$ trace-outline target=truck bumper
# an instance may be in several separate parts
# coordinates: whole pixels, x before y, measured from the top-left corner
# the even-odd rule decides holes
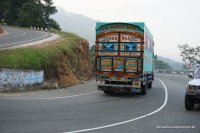
[[[141,88],[134,87],[130,85],[117,85],[103,84],[101,85],[97,84],[97,89],[102,91],[113,92],[120,93],[118,92],[127,93],[131,93],[136,94],[141,92]]]

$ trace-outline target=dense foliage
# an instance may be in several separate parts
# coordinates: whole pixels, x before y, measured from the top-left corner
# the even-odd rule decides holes
[[[53,4],[52,0],[0,0],[0,21],[3,23],[7,23],[8,25],[12,25],[26,27],[33,27],[48,28],[52,28],[60,30],[60,27],[56,21],[50,18],[50,15],[56,13],[57,11],[55,6],[53,6]]]
[[[200,65],[200,46],[192,47],[187,44],[181,45],[180,43],[178,46],[181,51],[180,55],[182,56],[182,60],[183,60],[187,68],[190,68],[194,66]]]
[[[161,60],[154,60],[154,69],[172,69],[172,67],[167,63]]]

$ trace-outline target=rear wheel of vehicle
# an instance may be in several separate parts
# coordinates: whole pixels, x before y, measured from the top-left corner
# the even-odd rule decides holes
[[[146,95],[146,90],[148,86],[147,82],[146,84],[141,86],[141,95]]]
[[[104,91],[105,94],[110,94],[110,92],[108,91]]]
[[[112,91],[104,91],[105,94],[110,95],[114,94],[114,92]]]
[[[194,105],[195,105],[193,100],[190,99],[186,93],[185,98],[185,106],[186,110],[193,110],[194,109]]]
[[[149,84],[148,82],[148,87],[149,89],[152,88],[152,82],[150,82]]]

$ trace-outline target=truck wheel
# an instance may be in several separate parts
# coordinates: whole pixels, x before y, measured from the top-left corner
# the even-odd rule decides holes
[[[193,101],[189,98],[187,94],[185,96],[185,106],[186,110],[193,110],[194,108],[194,101]]]
[[[141,91],[141,95],[146,95],[146,90],[145,86],[143,86]]]
[[[108,91],[104,91],[105,94],[110,94],[110,92]]]
[[[142,95],[146,95],[146,91],[148,87],[148,83],[146,78],[145,83],[145,84],[144,86],[142,82],[141,93]]]
[[[148,82],[148,87],[149,89],[152,88],[152,82],[150,82],[149,84]]]
[[[141,90],[141,95],[146,95],[146,90],[148,86],[147,85],[149,84],[144,84],[146,85],[142,85]]]

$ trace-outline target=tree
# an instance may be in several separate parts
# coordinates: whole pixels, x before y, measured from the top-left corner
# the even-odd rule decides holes
[[[10,25],[15,25],[25,27],[31,27],[50,28],[54,28],[60,30],[60,27],[56,21],[50,18],[50,15],[56,13],[57,11],[55,6],[53,6],[53,4],[52,0],[5,0],[0,0],[0,19],[3,20],[1,19],[5,20],[6,23]]]
[[[178,48],[179,48],[181,52],[180,54],[184,63],[185,63],[185,65],[190,67],[191,66],[199,65],[200,63],[200,46],[192,47],[187,44],[182,45],[180,44],[179,43]]]
[[[0,23],[2,23],[5,18],[6,10],[7,12],[6,7],[8,7],[8,2],[7,1],[5,2],[4,0],[0,0]]]
[[[53,19],[49,19],[48,28],[53,28],[54,29],[61,30],[61,29],[58,23]]]
[[[25,3],[30,1],[32,0],[5,0],[7,1],[3,0],[0,0],[0,16],[2,21],[2,19],[5,20],[6,23],[10,25],[16,25],[18,13],[20,9],[21,6]]]
[[[37,11],[38,6],[35,4],[37,3],[31,2],[27,3],[24,3],[20,9],[19,14],[18,12],[18,17],[17,21],[18,25],[25,27],[29,27],[31,26],[36,27],[40,27],[38,26],[42,23],[40,21],[39,23],[38,14],[38,9]]]
[[[89,51],[89,55],[90,63],[93,65],[95,65],[95,47],[97,46],[93,45],[90,49]]]
[[[172,69],[172,67],[167,63],[161,60],[154,60],[154,68],[157,69]]]

